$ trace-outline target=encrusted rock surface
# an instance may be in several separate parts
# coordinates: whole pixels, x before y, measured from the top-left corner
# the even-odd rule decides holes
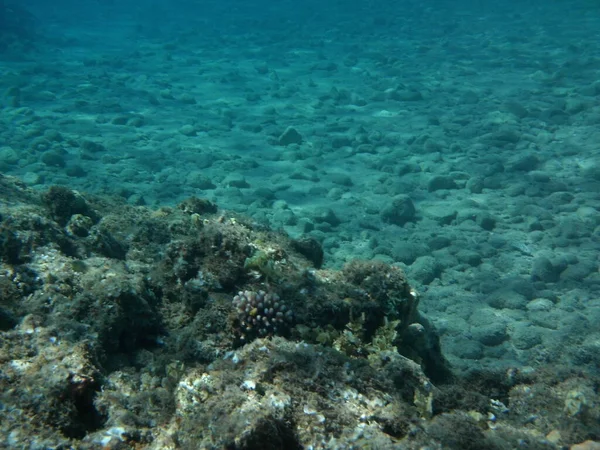
[[[456,449],[558,449],[600,437],[600,405],[597,374],[554,367],[549,364],[494,373],[473,371],[455,376],[443,357],[435,331],[418,311],[419,294],[412,289],[400,269],[377,262],[352,261],[341,271],[319,269],[295,250],[293,241],[200,199],[190,199],[176,208],[153,209],[130,206],[116,199],[87,196],[58,186],[41,193],[29,190],[16,180],[0,175],[0,446],[4,448],[151,449],[451,448]],[[241,291],[270,293],[292,310],[294,318],[285,334],[240,340],[240,315],[233,298]]]

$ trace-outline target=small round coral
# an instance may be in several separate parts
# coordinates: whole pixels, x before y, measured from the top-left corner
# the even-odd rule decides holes
[[[249,341],[256,337],[262,337],[285,334],[289,329],[294,317],[292,310],[287,307],[277,294],[271,293],[267,293],[261,290],[257,292],[251,291],[240,291],[233,299],[233,303],[236,308],[240,325],[240,338],[245,341]]]

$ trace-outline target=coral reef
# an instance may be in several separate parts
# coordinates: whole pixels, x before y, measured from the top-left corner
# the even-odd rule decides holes
[[[233,304],[238,313],[240,339],[245,342],[257,336],[263,337],[268,336],[289,334],[288,330],[290,325],[293,321],[293,311],[287,308],[285,304],[277,294],[267,293],[261,290],[257,292],[251,291],[240,291],[233,299]]]
[[[322,262],[314,257],[314,241],[306,255],[286,236],[258,227],[243,217],[218,210],[212,203],[192,198],[177,207],[154,210],[54,187],[43,193],[33,192],[12,178],[0,176],[0,400],[4,408],[0,424],[0,446],[9,448],[148,449],[206,449],[397,448],[506,449],[519,447],[557,449],[599,436],[598,378],[572,370],[512,370],[508,372],[453,374],[443,356],[435,331],[418,310],[419,298],[400,269],[379,262],[353,261],[341,271],[317,268]]]

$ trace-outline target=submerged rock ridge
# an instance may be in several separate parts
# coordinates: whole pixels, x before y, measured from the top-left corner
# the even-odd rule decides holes
[[[352,261],[339,270],[323,268],[319,243],[303,237],[294,240],[201,198],[189,198],[175,207],[154,208],[128,205],[123,199],[89,195],[56,185],[41,193],[28,188],[17,179],[0,175],[0,444],[3,448],[152,449],[340,449],[363,448],[399,449],[438,448],[463,449],[561,449],[577,443],[584,446],[600,436],[598,377],[573,368],[553,367],[551,363],[496,372],[477,370],[455,373],[445,359],[435,330],[419,311],[419,297],[400,268],[376,261]]]

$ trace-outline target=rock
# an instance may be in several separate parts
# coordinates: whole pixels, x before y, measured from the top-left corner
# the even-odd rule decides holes
[[[284,208],[279,204],[279,201],[275,201],[277,197],[276,196],[276,190],[268,187],[263,186],[258,188],[254,190],[254,196],[259,199],[266,202],[273,202],[274,200],[273,207],[275,209],[277,208],[282,209]],[[285,209],[289,208],[286,203]]]
[[[250,184],[247,182],[243,176],[236,174],[232,174],[225,178],[223,182],[223,184],[229,187],[234,187],[242,189],[245,188],[249,188]]]
[[[423,212],[423,215],[428,218],[435,221],[441,225],[448,225],[452,223],[456,218],[458,214],[456,210],[450,208],[446,205],[442,204],[437,204],[426,208]]]
[[[485,298],[486,303],[493,308],[498,309],[525,310],[528,300],[525,296],[513,291],[513,290],[506,288],[502,288],[495,291]]]
[[[84,140],[79,143],[81,149],[86,152],[93,153],[101,152],[106,150],[106,149],[102,144],[87,140]]]
[[[494,229],[496,224],[496,220],[492,215],[487,212],[482,212],[477,214],[476,219],[476,223],[483,229],[487,231],[490,231]]]
[[[395,261],[401,262],[407,265],[411,265],[418,257],[423,255],[427,253],[427,247],[421,244],[414,243],[408,242],[402,242],[395,245],[392,249],[392,255]],[[385,248],[382,250],[385,251]]]
[[[545,257],[539,257],[534,260],[533,265],[531,272],[531,277],[532,281],[553,282],[557,282],[560,277],[561,270],[557,270],[550,260]]]
[[[477,360],[483,357],[483,348],[482,344],[472,339],[467,339],[461,336],[458,336],[447,343],[444,347],[450,351],[450,353],[462,359],[468,359]]]
[[[441,151],[444,149],[444,145],[436,141],[431,139],[427,139],[424,143],[423,145],[423,149],[425,153],[436,153]]]
[[[190,172],[186,178],[186,184],[191,187],[202,190],[210,190],[216,188],[215,184],[211,180],[211,179],[206,176],[200,171],[194,171]]]
[[[192,105],[197,103],[194,97],[187,93],[183,93],[179,98],[179,101],[184,104],[187,104]]]
[[[313,219],[315,223],[326,223],[334,227],[338,226],[342,222],[337,216],[334,211],[328,208],[325,208],[317,212]]]
[[[85,176],[88,174],[87,173],[83,167],[77,164],[75,164],[71,166],[66,168],[65,172],[67,176],[80,178]]]
[[[505,324],[501,322],[489,322],[491,323],[483,324],[473,331],[473,336],[477,341],[486,346],[496,346],[502,344],[508,337]]]
[[[582,282],[584,279],[598,271],[598,267],[596,263],[589,261],[584,262],[580,262],[576,264],[570,265],[560,274],[560,279],[562,280],[574,282]]]
[[[44,179],[42,175],[36,172],[26,172],[22,177],[23,182],[29,185],[34,185],[39,184],[44,182]]]
[[[79,214],[91,217],[94,223],[100,218],[92,211],[84,197],[77,192],[62,186],[51,186],[42,196],[42,201],[50,211],[51,217],[63,226],[70,220],[72,215]]]
[[[284,146],[292,144],[300,144],[304,141],[301,135],[294,127],[289,127],[278,137],[278,144]]]
[[[298,219],[292,210],[288,209],[275,209],[271,216],[271,220],[274,225],[279,227],[284,226],[292,226],[297,225]]]
[[[530,349],[541,343],[542,341],[538,327],[530,326],[525,326],[519,325],[512,331],[511,336],[511,342],[514,347],[520,350],[525,350]]]
[[[179,128],[179,133],[185,136],[191,137],[196,136],[197,132],[195,127],[192,125],[187,124],[189,125],[183,125],[183,126]]]
[[[49,166],[57,167],[61,167],[61,168],[66,166],[66,161],[62,155],[55,151],[45,151],[41,157],[41,161],[45,164]]]
[[[348,136],[340,135],[342,136],[336,136],[332,138],[331,143],[332,148],[337,149],[344,147],[351,146],[352,142],[352,139]]]
[[[353,182],[351,177],[345,174],[335,173],[330,175],[330,178],[333,183],[339,185],[349,187],[353,186]]]
[[[428,191],[431,192],[444,189],[456,189],[459,187],[452,178],[448,176],[434,176],[429,180],[428,185]]]
[[[428,243],[428,247],[432,250],[439,250],[443,248],[449,247],[452,243],[451,239],[445,236],[435,236],[435,237],[431,239]]]
[[[544,298],[537,298],[527,303],[527,310],[534,312],[544,311],[546,312],[552,310],[555,304],[551,300]]]
[[[504,147],[508,145],[513,145],[519,142],[521,138],[520,132],[514,129],[505,129],[490,133],[482,136],[481,141],[485,144],[492,146],[499,147]]]
[[[380,215],[383,221],[389,223],[402,226],[408,222],[415,221],[416,215],[416,210],[412,201],[408,195],[401,194],[393,198],[391,205],[390,205],[382,210]]]
[[[305,257],[312,262],[314,266],[318,269],[322,266],[324,255],[323,249],[317,240],[311,237],[302,237],[297,239],[292,240],[292,245],[294,249]]]
[[[474,194],[477,194],[482,192],[484,187],[484,182],[483,178],[479,177],[473,177],[468,180],[466,184],[466,187],[468,191]]]
[[[460,263],[467,264],[474,267],[482,263],[482,258],[480,254],[474,251],[467,249],[462,249],[457,252],[456,256]]]
[[[504,110],[512,114],[521,119],[526,118],[529,114],[528,110],[521,104],[515,101],[507,101],[503,106],[503,110]]]
[[[576,444],[570,447],[571,450],[600,450],[600,442],[588,440],[585,441],[581,443],[577,444]]]
[[[423,95],[419,91],[412,89],[400,88],[389,93],[389,98],[393,100],[406,102],[409,101],[418,101],[423,100]]]
[[[11,165],[17,164],[19,161],[19,157],[16,151],[12,148],[8,146],[2,146],[0,149],[0,159],[4,164]]]
[[[429,284],[441,274],[442,268],[435,258],[428,256],[423,256],[416,259],[416,260],[410,267],[410,276],[425,286]]]

